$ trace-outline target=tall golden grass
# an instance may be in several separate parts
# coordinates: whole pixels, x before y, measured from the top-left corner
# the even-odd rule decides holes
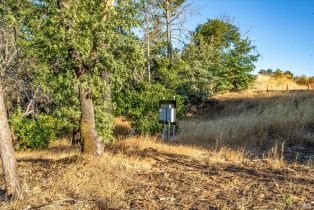
[[[263,91],[267,90],[267,87],[270,90],[286,90],[287,87],[287,85],[289,90],[304,90],[308,89],[308,86],[300,85],[298,84],[294,81],[290,79],[286,78],[276,78],[266,75],[258,75],[253,87],[252,86],[252,90],[256,90]]]
[[[287,145],[291,144],[310,145],[314,145],[314,135],[313,131],[314,127],[314,92],[306,92],[308,93],[290,94],[278,96],[237,99],[224,100],[222,103],[219,118],[210,119],[210,115],[206,118],[193,119],[188,119],[180,121],[180,133],[178,137],[179,143],[200,145],[206,147],[213,147],[218,144],[227,145],[234,147],[238,147],[260,145],[272,145],[276,142],[286,142]]]

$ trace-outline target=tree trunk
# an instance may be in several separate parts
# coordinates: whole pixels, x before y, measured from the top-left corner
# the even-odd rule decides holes
[[[170,62],[171,65],[172,63],[172,39],[171,22],[171,15],[172,17],[170,3],[169,1],[166,1],[166,18],[167,34],[167,50],[168,58]]]
[[[149,10],[147,7],[146,16],[146,30],[145,28],[146,34],[146,60],[147,66],[148,80],[149,85],[151,82],[151,76],[150,59],[150,28],[149,15],[149,11],[147,10]]]
[[[83,87],[82,83],[81,82],[79,91],[80,93],[80,108],[81,112],[80,125],[80,131],[82,146],[82,152],[86,154],[98,155],[102,155],[104,151],[104,145],[102,142],[101,138],[97,135],[95,121],[94,113],[94,109],[91,95],[91,91],[89,87]]]
[[[16,160],[12,142],[12,137],[10,132],[4,100],[4,95],[2,86],[0,83],[0,152],[1,158],[4,177],[6,190],[6,194],[8,198],[19,199],[23,199],[22,191],[19,183],[19,179],[16,168]]]

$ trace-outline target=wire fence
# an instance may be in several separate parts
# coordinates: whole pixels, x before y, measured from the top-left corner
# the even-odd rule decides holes
[[[314,91],[314,86],[313,84],[309,84],[303,88],[297,87],[299,88],[290,87],[288,84],[283,87],[279,88],[278,87],[274,89],[271,87],[267,85],[266,90],[259,90],[256,92],[272,92],[285,93],[283,92],[290,93],[294,93],[305,92]]]

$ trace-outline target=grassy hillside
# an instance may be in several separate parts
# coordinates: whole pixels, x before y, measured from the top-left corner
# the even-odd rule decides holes
[[[294,81],[285,77],[279,78],[275,78],[271,76],[263,75],[258,75],[258,76],[253,87],[251,88],[254,90],[267,90],[267,85],[269,90],[286,90],[287,87],[287,85],[290,90],[304,90],[308,89],[308,86],[300,85],[299,85]]]
[[[259,75],[254,85],[250,90],[239,92],[226,93],[215,96],[206,104],[192,108],[189,117],[180,122],[180,128],[179,141],[184,144],[197,145],[207,148],[215,148],[221,146],[227,146],[233,148],[244,148],[252,155],[263,156],[268,154],[274,147],[279,148],[280,146],[287,161],[299,161],[313,164],[314,146],[314,94],[313,90],[308,91],[308,87],[298,85],[293,81],[285,78],[275,79],[269,76]],[[301,92],[286,92],[284,88],[288,84],[290,90],[305,90]],[[274,91],[267,91],[267,86]]]
[[[314,151],[314,111],[313,107],[314,101],[314,92],[304,93],[299,93],[283,95],[271,95],[247,98],[226,98],[226,95],[221,99],[217,99],[211,103],[195,111],[193,117],[181,121],[180,124],[181,131],[179,137],[180,142],[186,144],[193,144],[208,148],[214,148],[217,144],[226,145],[235,148],[244,147],[254,153],[266,152],[275,145],[283,145],[286,152],[296,150],[294,155],[307,154],[307,160],[311,162],[310,158]]]

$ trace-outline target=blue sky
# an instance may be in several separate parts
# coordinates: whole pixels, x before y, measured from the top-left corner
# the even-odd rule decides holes
[[[314,0],[194,0],[194,8],[198,11],[187,23],[188,29],[194,30],[197,25],[205,22],[209,18],[217,18],[223,16],[229,16],[234,24],[240,27],[241,31],[246,34],[253,42],[261,56],[259,60],[256,64],[256,72],[261,69],[266,69],[271,68],[275,69],[279,68],[285,70],[289,70],[298,75],[305,74],[310,76],[314,76]]]

